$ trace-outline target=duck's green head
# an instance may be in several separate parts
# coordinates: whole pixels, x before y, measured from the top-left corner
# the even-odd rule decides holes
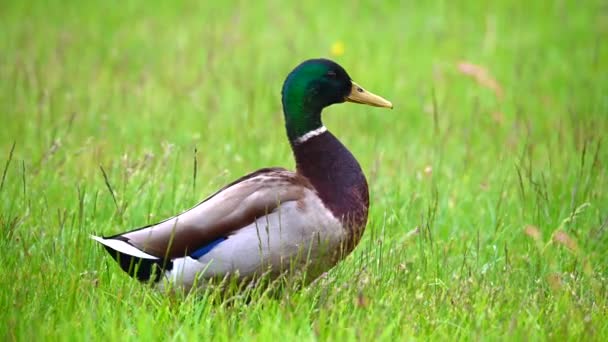
[[[391,102],[367,91],[352,81],[349,75],[341,66],[334,62],[326,59],[310,59],[297,66],[287,77],[282,88],[282,100],[288,136],[292,143],[307,133],[322,127],[321,116],[322,109],[333,104],[347,101],[381,107],[392,108]]]

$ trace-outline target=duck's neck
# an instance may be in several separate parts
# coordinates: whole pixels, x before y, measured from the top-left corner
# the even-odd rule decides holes
[[[312,132],[323,127],[321,120],[321,114],[322,108],[305,96],[303,90],[290,82],[289,85],[284,87],[282,93],[283,95],[282,100],[285,122],[288,138],[292,144],[303,139],[307,133]]]
[[[322,201],[349,231],[354,245],[348,247],[349,251],[358,241],[367,221],[367,215],[369,203],[368,185],[364,174],[358,162],[346,147],[330,132],[322,124],[295,138],[290,140],[296,163],[297,172],[308,179],[317,191]],[[288,124],[287,130],[288,134],[290,129]]]
[[[282,101],[287,134],[295,157],[297,172],[308,179],[316,190],[324,204],[351,234],[353,244],[349,244],[349,250],[357,243],[366,224],[369,201],[368,187],[367,182],[359,164],[347,148],[324,127],[321,121],[321,112],[324,106],[317,96],[310,95],[306,90],[307,83],[296,77],[290,75],[284,85],[282,92]]]

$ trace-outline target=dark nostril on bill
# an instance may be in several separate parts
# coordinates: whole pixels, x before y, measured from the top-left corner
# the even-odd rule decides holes
[[[361,93],[365,91],[361,88],[359,87],[358,86],[357,91]]]

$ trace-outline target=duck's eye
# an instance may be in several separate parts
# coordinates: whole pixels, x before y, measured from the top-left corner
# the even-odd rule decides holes
[[[335,72],[330,70],[331,71],[328,71],[326,75],[330,78],[336,78],[337,74]]]

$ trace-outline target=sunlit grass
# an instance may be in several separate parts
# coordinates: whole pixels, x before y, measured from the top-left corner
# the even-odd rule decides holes
[[[608,147],[608,50],[606,46],[608,8],[600,2],[480,2],[421,2],[380,4],[315,2],[258,4],[213,2],[153,3],[127,0],[124,4],[8,1],[0,5],[0,176],[0,261],[0,334],[5,340],[56,339],[178,339],[360,339],[544,339],[603,340],[607,339]],[[132,280],[88,236],[93,233],[108,235],[160,220],[188,208],[229,181],[260,167],[293,165],[281,115],[280,90],[285,75],[303,59],[330,56],[343,65],[360,85],[394,102],[394,111],[346,104],[328,108],[324,124],[352,150],[369,178],[372,201],[368,228],[360,245],[348,259],[309,287],[275,296],[259,292],[220,303],[213,292],[186,297],[164,296]],[[115,193],[112,197],[101,169]]]

